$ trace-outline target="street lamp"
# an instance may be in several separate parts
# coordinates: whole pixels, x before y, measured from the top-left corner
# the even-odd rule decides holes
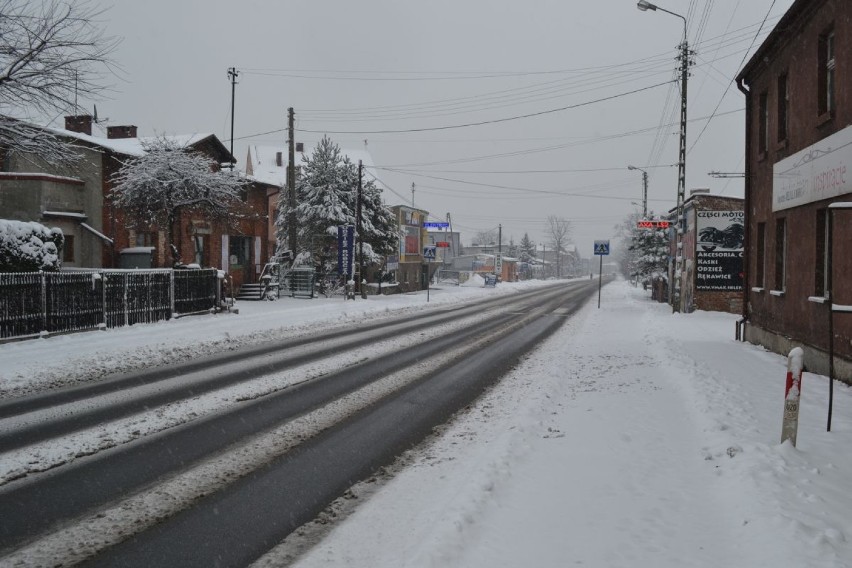
[[[687,21],[683,16],[660,7],[645,0],[639,0],[636,7],[642,11],[661,11],[677,17],[683,20],[683,38],[679,48],[680,53],[681,91],[680,141],[678,169],[677,205],[676,214],[675,237],[676,244],[673,282],[673,291],[671,297],[673,312],[680,311],[681,289],[682,253],[683,213],[685,194],[686,139],[687,113],[687,86],[691,53],[688,46],[687,37]]]
[[[643,180],[643,196],[642,203],[643,219],[647,219],[647,199],[648,179],[648,175],[647,171],[641,168],[632,165],[628,165],[628,170],[637,170],[642,172]]]

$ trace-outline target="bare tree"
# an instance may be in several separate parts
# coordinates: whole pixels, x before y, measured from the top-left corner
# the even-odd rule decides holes
[[[557,266],[557,277],[561,277],[561,266],[560,257],[566,252],[566,246],[569,244],[572,232],[572,228],[570,222],[565,218],[553,215],[547,216],[547,226],[545,230],[551,250],[555,251]]]
[[[118,43],[117,39],[106,36],[96,20],[103,12],[85,0],[0,0],[0,147],[9,151],[34,152],[46,157],[58,151],[63,159],[74,157],[64,143],[51,134],[28,123],[27,117],[65,112],[77,113],[77,98],[95,98],[104,89],[103,82],[113,69],[113,63],[109,58]]]
[[[134,225],[154,225],[166,230],[168,242],[173,252],[175,265],[179,262],[175,246],[176,229],[182,214],[188,211],[198,212],[211,219],[227,219],[242,203],[240,196],[246,185],[246,181],[233,172],[220,172],[210,157],[181,146],[167,138],[161,137],[144,144],[145,154],[138,158],[130,160],[113,176],[114,187],[110,196],[115,205],[125,210],[131,217]]]
[[[486,246],[494,244],[497,244],[497,231],[494,229],[490,229],[492,230],[476,232],[475,239],[476,242],[471,244],[477,244],[481,246]]]

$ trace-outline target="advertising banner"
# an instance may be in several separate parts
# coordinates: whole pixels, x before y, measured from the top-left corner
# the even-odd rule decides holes
[[[697,211],[696,275],[695,282],[697,291],[737,291],[742,289],[743,275],[744,211]]]
[[[354,226],[348,225],[346,226],[338,226],[338,263],[337,268],[339,273],[346,276],[347,281],[352,279],[352,274],[353,264],[352,259],[354,244]]]
[[[848,165],[852,164],[852,125],[774,164],[773,169],[773,211],[778,211],[852,192],[852,178],[847,171]]]

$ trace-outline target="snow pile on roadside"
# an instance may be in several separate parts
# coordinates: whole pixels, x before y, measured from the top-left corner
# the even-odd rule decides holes
[[[843,450],[852,443],[852,394],[846,386],[837,385],[832,433],[825,432],[827,378],[805,372],[797,449],[780,442],[786,359],[732,339],[735,316],[717,313],[671,314],[668,307],[649,301],[646,293],[618,282],[604,288],[601,310],[591,302],[504,381],[456,419],[441,435],[403,460],[410,464],[378,490],[361,483],[359,507],[296,564],[301,568],[320,566],[424,567],[429,566],[544,566],[681,567],[752,566],[832,568],[852,565],[852,497],[845,487],[852,470],[852,456]],[[257,563],[271,566],[288,551],[287,544]]]
[[[239,314],[227,313],[189,317],[151,324],[143,324],[97,332],[87,332],[0,344],[0,399],[101,378],[109,374],[162,365],[235,349],[248,345],[283,340],[337,327],[378,320],[388,316],[432,310],[480,298],[514,294],[552,283],[540,280],[500,285],[497,289],[467,288],[454,286],[433,288],[426,303],[426,292],[385,296],[370,296],[367,300],[345,301],[341,297],[304,299],[282,298],[273,302],[239,302]]]

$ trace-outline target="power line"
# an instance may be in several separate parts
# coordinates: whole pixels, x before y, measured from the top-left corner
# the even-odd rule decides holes
[[[391,130],[365,131],[351,131],[315,130],[299,129],[300,132],[321,134],[322,133],[345,134],[377,134],[436,131],[472,127],[505,122],[535,117],[578,108],[612,100],[626,96],[653,89],[670,83],[672,81],[666,81],[657,84],[640,88],[593,100],[557,108],[504,118],[469,123],[454,125],[448,125],[436,127],[428,127],[411,129]]]
[[[730,88],[734,81],[732,79],[728,84],[721,98],[702,129],[690,147],[687,153],[691,152],[702,136],[715,116]],[[746,52],[739,66],[740,70],[747,59],[749,53],[757,40],[762,30],[763,26],[767,20],[777,0],[772,0],[772,1],[765,17],[753,39],[749,48]]]

